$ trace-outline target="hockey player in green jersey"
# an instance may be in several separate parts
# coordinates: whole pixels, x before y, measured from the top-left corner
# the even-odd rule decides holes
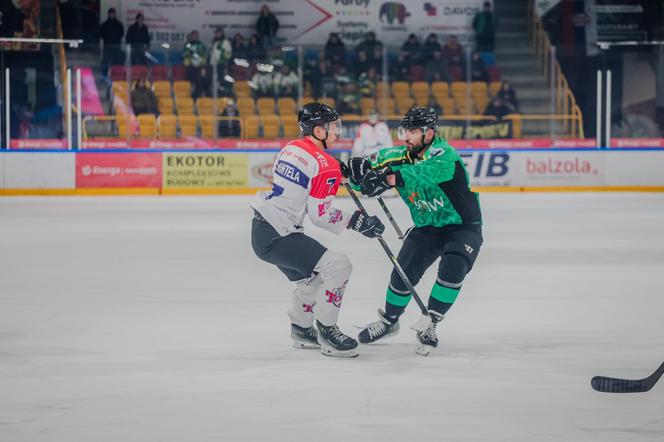
[[[438,116],[433,108],[415,107],[407,112],[401,122],[399,137],[406,145],[382,150],[368,158],[350,158],[348,166],[350,182],[366,196],[377,196],[391,188],[395,188],[409,209],[415,226],[407,233],[397,259],[413,285],[418,283],[426,270],[440,258],[437,277],[430,293],[428,308],[432,323],[425,331],[417,333],[417,353],[426,355],[437,346],[436,325],[441,322],[459,294],[465,276],[471,270],[483,241],[481,227],[482,221],[478,195],[470,190],[468,177],[464,164],[456,150],[436,134]],[[360,343],[370,343],[398,333],[400,316],[412,297],[396,271],[393,271],[387,289],[385,309],[378,309],[379,320],[367,325],[359,334]]]

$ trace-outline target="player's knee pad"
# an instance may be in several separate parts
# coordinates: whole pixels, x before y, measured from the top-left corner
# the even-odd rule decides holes
[[[438,276],[438,280],[449,283],[458,284],[462,283],[466,275],[470,269],[470,263],[467,258],[460,254],[456,253],[445,253],[439,267]]]
[[[352,272],[352,264],[347,256],[343,254],[329,250],[327,250],[321,257],[314,270],[319,273],[320,277],[324,280],[329,280],[334,278],[338,278],[348,280]]]

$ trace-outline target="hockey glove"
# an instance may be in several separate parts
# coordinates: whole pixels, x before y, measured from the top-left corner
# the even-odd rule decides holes
[[[349,229],[354,230],[370,238],[373,238],[380,235],[385,231],[385,227],[377,216],[366,216],[359,210],[353,213],[353,214],[347,227]]]
[[[348,166],[343,161],[339,161],[340,171],[343,178],[349,178],[350,174],[350,170]]]
[[[393,172],[388,168],[384,168],[379,170],[371,170],[365,174],[360,187],[361,193],[370,197],[378,196],[392,187],[387,181],[387,177]]]
[[[356,185],[360,185],[363,179],[367,172],[371,170],[371,165],[369,161],[365,158],[359,157],[349,158],[348,163],[349,177],[348,177],[352,184]]]

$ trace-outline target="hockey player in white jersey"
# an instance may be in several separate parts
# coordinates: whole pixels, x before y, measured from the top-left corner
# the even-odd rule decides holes
[[[367,157],[372,155],[382,149],[392,147],[393,141],[388,127],[385,122],[380,121],[379,115],[376,110],[372,110],[368,115],[368,120],[359,126],[352,150],[352,157]]]
[[[346,229],[356,230],[368,237],[374,237],[384,232],[384,226],[376,216],[364,216],[359,210],[351,214],[332,207],[332,203],[342,180],[342,175],[339,162],[326,152],[328,144],[334,143],[341,132],[341,121],[337,112],[329,106],[318,103],[308,103],[299,112],[297,120],[304,138],[292,141],[278,154],[273,167],[273,186],[270,192],[259,192],[251,207],[255,210],[252,225],[252,248],[259,258],[278,267],[296,286],[289,311],[293,344],[296,348],[320,348],[322,353],[329,356],[352,357],[357,356],[357,341],[341,332],[337,325],[337,321],[346,286],[353,266],[345,255],[328,249],[302,232],[305,214],[317,226],[337,234]]]

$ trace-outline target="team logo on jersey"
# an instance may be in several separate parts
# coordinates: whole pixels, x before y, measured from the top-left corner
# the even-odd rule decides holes
[[[294,165],[279,159],[275,168],[275,174],[285,179],[306,189],[309,184],[309,177],[302,171]]]
[[[343,299],[343,295],[347,284],[347,280],[342,286],[334,289],[332,291],[326,290],[325,295],[328,299],[327,298],[327,303],[332,303],[335,307],[340,308]]]
[[[343,212],[339,210],[335,210],[329,213],[329,223],[331,224],[335,224],[339,222],[343,219]]]
[[[313,313],[313,310],[315,303],[313,304],[308,304],[304,303],[302,304],[303,312],[306,313]]]
[[[444,200],[439,198],[435,198],[431,201],[420,199],[416,199],[418,193],[414,193],[408,198],[411,202],[418,210],[423,211],[436,212],[440,208],[444,208]]]

